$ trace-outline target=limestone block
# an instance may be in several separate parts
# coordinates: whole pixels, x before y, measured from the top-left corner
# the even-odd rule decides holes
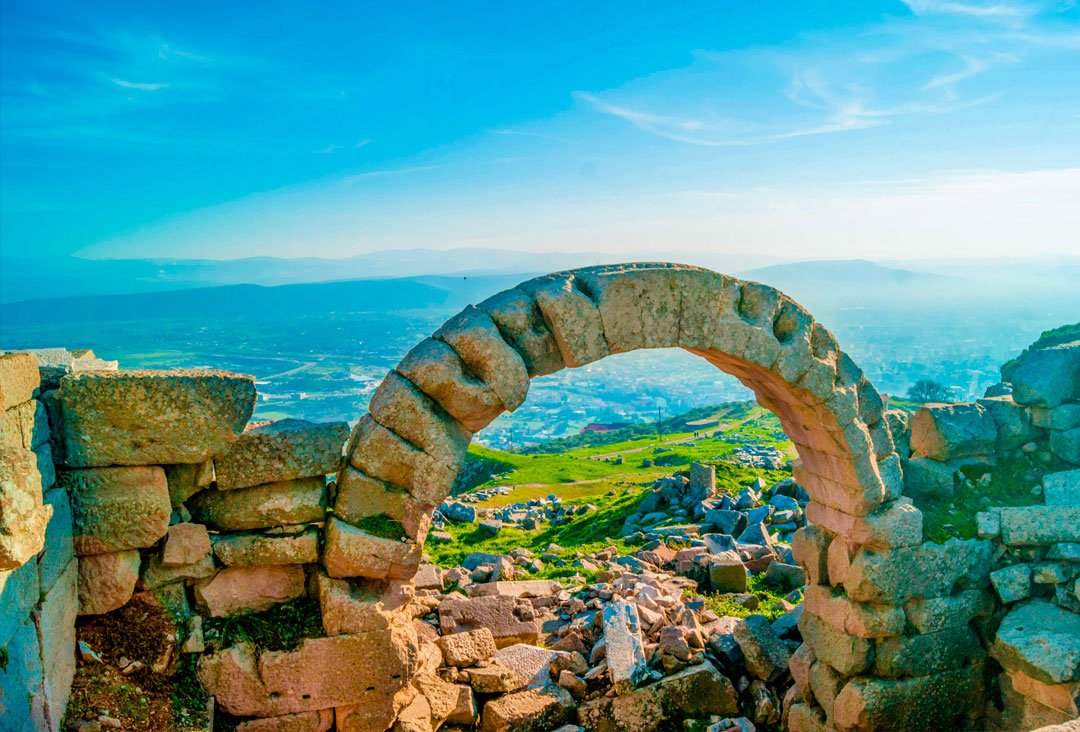
[[[57,474],[53,457],[52,447],[50,442],[46,442],[37,446],[33,451],[36,457],[37,465],[39,471],[41,475],[42,487],[42,491],[47,491],[56,485],[57,479]]]
[[[30,617],[31,610],[40,598],[38,566],[37,562],[29,562],[11,570],[0,570],[0,646],[7,642]]]
[[[517,598],[501,596],[491,596],[463,599],[450,596],[443,600],[438,607],[440,629],[444,636],[484,627],[491,631],[497,647],[501,648],[518,643],[536,643],[539,629],[531,603]]]
[[[71,505],[68,495],[63,489],[55,488],[45,492],[43,498],[44,504],[52,507],[52,516],[46,529],[44,547],[38,558],[41,595],[46,594],[74,558],[74,545],[72,536],[73,524]]]
[[[390,701],[414,673],[418,650],[415,633],[407,627],[366,633],[304,640],[297,650],[263,652],[256,660],[255,649],[248,644],[242,643],[202,657],[199,664],[198,678],[223,710],[233,715],[269,717],[351,705],[370,705],[375,708]],[[325,673],[331,667],[334,673]]]
[[[451,416],[437,403],[422,392],[404,377],[394,371],[390,371],[372,396],[369,406],[371,416],[377,422],[444,464],[458,464],[462,462],[473,433]]]
[[[78,599],[78,567],[73,557],[67,567],[43,598],[39,609],[35,611],[34,617],[42,652],[45,702],[49,708],[49,719],[53,721],[52,729],[59,730],[59,721],[63,718],[76,668],[76,640],[75,623],[79,608]]]
[[[1013,385],[1013,397],[1018,404],[1054,407],[1064,402],[1080,400],[1080,340],[1048,348],[1025,352],[1019,358],[1002,368],[1002,378]]]
[[[1080,616],[1045,600],[1033,599],[1015,605],[1004,618],[990,648],[990,653],[1007,671],[1018,670],[1045,684],[1060,684],[1080,680]]]
[[[437,643],[443,654],[445,665],[461,668],[472,666],[481,661],[485,661],[494,656],[497,650],[494,638],[490,629],[486,627],[481,627],[474,630],[455,633],[450,635],[443,635],[438,639]]]
[[[342,450],[348,437],[348,425],[343,422],[315,423],[297,419],[285,419],[247,428],[224,454],[215,458],[214,465],[217,487],[222,490],[250,487],[275,482],[335,473],[340,465]]]
[[[984,653],[974,633],[968,627],[955,627],[929,634],[900,636],[878,639],[875,644],[875,653],[872,671],[875,676],[894,678],[904,676],[922,676],[962,667],[968,658]]]
[[[831,585],[839,587],[844,585],[858,546],[850,543],[843,538],[837,537],[829,544],[827,552],[828,574],[828,580]]]
[[[363,633],[371,631],[389,629],[396,619],[402,616],[413,596],[414,589],[410,582],[383,582],[372,580],[346,580],[332,578],[320,571],[316,575],[316,586],[320,603],[322,622],[328,636]]]
[[[582,704],[578,709],[578,724],[593,732],[656,732],[670,727],[673,720],[689,717],[730,716],[738,714],[738,699],[732,683],[706,660],[639,689],[627,696],[602,697]]]
[[[85,556],[78,559],[78,591],[80,615],[94,615],[107,613],[124,605],[130,599],[139,576],[140,556],[136,549],[120,552]]]
[[[0,448],[0,570],[11,570],[29,561],[44,547],[46,526],[51,516],[52,508],[43,503],[41,479],[35,454],[22,448]]]
[[[976,526],[978,538],[983,539],[995,539],[1001,536],[1001,517],[1000,510],[992,510],[976,513]]]
[[[44,710],[43,670],[39,642],[34,624],[28,619],[16,629],[12,637],[4,641],[0,648],[7,659],[7,667],[0,675],[0,719],[4,724],[4,732],[38,732],[47,729]]]
[[[603,632],[608,670],[615,693],[621,696],[629,694],[643,681],[648,678],[648,672],[641,633],[640,621],[636,605],[624,602],[614,602],[604,607],[602,612]]]
[[[0,412],[8,410],[32,399],[40,386],[40,378],[37,359],[33,354],[25,353],[7,353],[0,355]]]
[[[331,577],[364,577],[378,579],[389,577],[401,579],[412,577],[419,563],[421,545],[375,536],[331,516],[326,524],[323,563]]]
[[[73,514],[73,541],[76,554],[80,556],[107,553],[151,546],[167,533],[171,508],[167,483],[163,469],[157,466],[93,468],[63,471],[60,475],[60,485],[70,494]]]
[[[481,583],[474,583],[464,588],[467,594],[471,597],[494,595],[513,597],[547,597],[557,594],[562,588],[558,582],[553,580],[520,580],[516,581],[492,581]]]
[[[942,597],[920,598],[908,601],[904,606],[908,622],[920,633],[927,634],[957,627],[966,627],[972,618],[988,616],[994,610],[994,600],[989,591],[978,589],[960,591],[952,595]]]
[[[859,677],[850,680],[835,699],[831,723],[840,730],[859,732],[884,732],[888,730],[903,730],[907,732],[932,732],[953,728],[965,715],[969,707],[981,698],[981,667],[952,670],[927,676],[893,680]]]
[[[841,535],[853,543],[882,548],[912,546],[922,541],[922,513],[910,503],[910,499],[905,497],[881,506],[875,512],[863,517],[850,515],[813,501],[807,505],[806,516],[809,523],[817,524],[834,533]]]
[[[349,465],[345,465],[338,474],[334,512],[337,517],[347,522],[358,522],[366,517],[385,516],[400,522],[406,536],[415,541],[421,541],[427,534],[435,508],[415,498],[405,490],[362,473]]]
[[[519,288],[534,296],[547,324],[554,337],[565,364],[571,367],[578,367],[605,357],[611,353],[604,335],[602,317],[596,304],[583,289],[580,281],[570,274],[556,274],[534,279],[521,284]]]
[[[50,437],[49,421],[45,407],[40,401],[32,399],[8,409],[0,418],[0,444],[6,447],[18,447],[33,450],[48,442]]]
[[[747,584],[747,571],[738,553],[734,551],[723,551],[709,557],[709,568],[710,586],[714,592],[745,592]]]
[[[165,566],[178,566],[187,565],[202,560],[211,550],[211,543],[209,533],[204,525],[187,522],[173,525],[169,527],[161,553],[161,563]]]
[[[1034,426],[1045,429],[1064,431],[1080,426],[1080,403],[1072,402],[1051,408],[1041,407],[1031,407],[1031,421]]]
[[[448,320],[433,334],[434,338],[450,345],[472,372],[488,383],[507,409],[513,411],[524,402],[529,388],[529,377],[524,362],[518,352],[503,339],[493,319],[483,310],[471,305]]]
[[[227,566],[310,564],[318,561],[318,530],[312,527],[293,534],[244,533],[220,534],[215,535],[212,541],[214,554],[221,563]]]
[[[1020,694],[1033,700],[1038,703],[1069,715],[1074,719],[1080,720],[1080,680],[1063,684],[1046,684],[1029,676],[1022,671],[1017,670],[1008,672],[1012,688]]]
[[[910,599],[948,596],[958,584],[963,588],[982,587],[987,584],[993,544],[989,541],[952,539],[944,544],[927,543],[910,547],[900,547],[885,551],[862,549],[855,556],[848,571],[844,585],[849,597],[857,602],[880,602],[899,606]],[[912,567],[919,567],[919,572],[912,571]]]
[[[397,366],[396,370],[420,390],[442,406],[446,411],[469,430],[475,433],[487,425],[505,409],[504,404],[490,385],[469,372],[463,361],[451,347],[441,341],[429,338],[424,340],[410,351]]]
[[[1013,687],[1014,682],[1011,674],[1003,673],[998,676],[1001,692],[1002,710],[1000,724],[1001,729],[1018,730],[1037,730],[1041,732],[1077,732],[1080,728],[1080,721],[1072,716],[1044,704],[1031,697],[1022,694]]]
[[[1039,438],[1043,433],[1039,427],[1033,424],[1033,415],[1031,409],[1016,403],[1011,395],[979,399],[977,402],[993,420],[997,434],[995,448],[997,452],[1010,452],[1018,449],[1027,443]]]
[[[400,712],[413,701],[417,693],[412,686],[405,686],[391,695],[370,698],[364,703],[335,707],[335,732],[383,732],[392,727]]]
[[[548,328],[534,298],[516,287],[497,294],[480,303],[479,307],[489,314],[503,336],[517,351],[523,360],[530,377],[550,374],[562,369],[565,365],[554,336]]]
[[[406,490],[419,500],[429,505],[439,505],[449,492],[461,465],[441,462],[410,444],[378,423],[370,415],[366,415],[355,426],[349,449],[349,461],[352,466],[365,474]]]
[[[266,718],[248,720],[237,725],[236,732],[326,732],[332,728],[334,723],[334,713],[332,709],[317,710]]]
[[[529,687],[542,687],[556,682],[551,673],[550,664],[561,656],[568,656],[567,652],[549,649],[527,644],[514,644],[498,650],[491,657],[492,662],[515,672]]]
[[[805,609],[798,619],[798,626],[804,640],[813,650],[816,657],[821,661],[827,663],[839,672],[848,676],[857,674],[869,668],[874,659],[874,641],[850,635],[833,627]]]
[[[1080,506],[1080,469],[1076,470],[1064,471],[1044,475],[1042,481],[1044,492],[1044,501],[1046,505],[1055,506]]]
[[[167,465],[163,466],[166,476],[171,502],[174,507],[183,504],[192,496],[210,486],[214,477],[214,465],[212,460],[208,460],[202,463]]]
[[[795,703],[790,708],[787,729],[791,732],[834,732],[834,729],[828,726],[820,711],[806,703]]]
[[[835,699],[842,689],[847,678],[835,670],[827,663],[817,660],[809,669],[808,679],[813,698],[825,713],[827,719],[832,717]]]
[[[1080,464],[1080,427],[1064,431],[1051,431],[1049,437],[1049,445],[1052,452],[1061,459],[1073,464]]]
[[[194,594],[197,606],[212,617],[224,617],[243,613],[264,611],[276,605],[302,596],[305,591],[305,574],[302,565],[277,565],[271,566],[231,567],[217,572],[213,577],[196,581],[194,588]]]
[[[1025,507],[1005,507],[1001,509],[1001,527],[1002,541],[1009,545],[1045,545],[1063,542],[1080,542],[1080,506],[1027,506]]]
[[[143,585],[148,589],[157,590],[175,583],[212,577],[217,570],[215,566],[212,554],[207,553],[197,560],[188,564],[169,566],[163,564],[159,553],[151,554],[143,568],[141,578]]]
[[[195,521],[223,530],[246,530],[322,521],[325,517],[327,500],[324,477],[313,477],[262,485],[250,488],[224,491],[210,490],[201,492],[190,500],[188,506]]]
[[[779,677],[787,668],[791,655],[791,651],[764,617],[759,615],[752,615],[737,622],[734,627],[733,636],[744,656],[747,670],[754,676],[765,681],[771,681]]]
[[[853,602],[843,593],[824,586],[811,584],[804,588],[804,609],[826,622],[839,631],[863,638],[880,638],[903,634],[906,620],[903,609],[894,606]]]
[[[197,463],[224,452],[237,438],[250,417],[256,400],[254,377],[213,370],[134,370],[73,374],[63,379],[58,393],[63,415],[64,462],[71,467]]]
[[[567,691],[557,686],[550,686],[540,689],[528,689],[512,693],[498,698],[484,705],[480,727],[481,732],[545,732],[556,728],[572,720],[575,706],[573,699]]]
[[[445,589],[444,570],[439,566],[432,564],[420,564],[414,578],[414,583],[417,589],[432,589],[441,592]]]
[[[579,275],[600,313],[605,338],[612,354],[644,348],[668,348],[677,346],[680,332],[682,290],[679,282],[680,272],[677,268],[658,266],[617,265],[609,267],[596,267],[582,270]]]
[[[904,494],[914,497],[927,497],[944,498],[953,496],[955,492],[955,476],[958,470],[954,462],[943,462],[935,459],[922,457],[916,457],[908,460],[904,466]]]
[[[1018,601],[1031,595],[1031,568],[1029,564],[1019,563],[990,573],[990,580],[1001,601],[1006,604]]]
[[[993,418],[981,404],[977,403],[926,404],[911,418],[911,446],[917,457],[926,457],[940,461],[993,454],[995,448],[997,433]]]
[[[808,526],[799,528],[792,537],[791,546],[793,557],[806,572],[810,584],[829,584],[827,555],[832,538],[826,531],[818,527]]]
[[[471,687],[463,684],[455,684],[458,693],[455,706],[446,719],[447,724],[470,728],[475,725],[478,717],[478,710],[476,700]]]

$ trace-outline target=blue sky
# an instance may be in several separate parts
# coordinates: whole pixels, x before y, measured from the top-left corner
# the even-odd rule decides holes
[[[1080,9],[1072,2],[906,0],[901,2],[648,3],[103,3],[1,2],[0,245],[4,256],[76,254],[97,257],[341,256],[388,248],[479,246],[540,251],[670,249],[760,253],[793,258],[1021,255],[1080,252]]]

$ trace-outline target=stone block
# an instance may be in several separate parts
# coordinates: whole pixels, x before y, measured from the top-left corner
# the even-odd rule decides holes
[[[48,718],[51,723],[51,729],[58,730],[66,708],[76,668],[76,636],[75,623],[79,608],[77,587],[78,579],[77,562],[72,558],[67,567],[43,598],[39,609],[34,616],[42,651],[44,700],[49,710]]]
[[[525,400],[529,386],[529,377],[523,360],[516,350],[503,339],[496,324],[484,310],[470,305],[447,321],[433,334],[433,338],[450,345],[470,370],[491,387],[506,408],[512,411],[518,408]]]
[[[832,718],[835,699],[843,688],[846,678],[827,663],[821,661],[817,661],[810,666],[808,678],[813,698],[826,714],[826,719]]]
[[[1032,422],[1034,426],[1045,429],[1064,431],[1080,426],[1080,403],[1072,402],[1049,408],[1035,406],[1030,408]]]
[[[78,591],[80,615],[94,615],[107,613],[124,605],[130,599],[139,576],[140,558],[139,552],[135,549],[115,553],[90,555],[78,559]]]
[[[557,594],[562,588],[558,582],[553,580],[521,580],[517,581],[499,581],[480,583],[474,583],[463,588],[470,597],[493,595],[530,598],[546,597]]]
[[[328,636],[363,633],[371,631],[388,629],[403,614],[414,594],[413,585],[402,582],[383,582],[371,580],[351,581],[332,578],[322,572],[316,572],[316,584],[324,629]]]
[[[610,348],[604,336],[604,329],[601,314],[596,304],[583,290],[572,274],[556,274],[534,279],[517,286],[534,297],[556,341],[564,363],[570,367],[579,367],[610,355]]]
[[[248,720],[237,725],[236,732],[326,732],[334,726],[334,711],[330,709],[316,711],[311,711],[266,718]]]
[[[244,642],[200,658],[198,678],[222,710],[237,716],[271,717],[329,708],[362,705],[377,708],[390,701],[415,673],[418,649],[415,633],[409,628],[403,627],[360,634],[306,639],[294,651],[264,651],[257,657],[253,647]],[[334,668],[334,673],[326,673],[327,668]]]
[[[827,663],[839,672],[847,676],[858,674],[869,668],[874,659],[874,641],[850,635],[843,631],[836,629],[816,616],[804,609],[798,621],[798,626],[805,643],[811,647],[819,661]]]
[[[1029,564],[1019,563],[990,573],[990,580],[1001,601],[1006,604],[1018,601],[1030,596],[1031,592],[1031,568]]]
[[[449,635],[443,635],[438,639],[437,643],[443,654],[445,665],[461,668],[472,666],[479,662],[489,660],[497,651],[494,638],[490,630],[486,627],[480,627],[475,630],[460,632]]]
[[[1065,431],[1051,431],[1049,437],[1049,446],[1054,455],[1067,462],[1074,464],[1080,464],[1080,427]]]
[[[358,522],[367,517],[384,516],[400,522],[406,536],[420,542],[427,534],[434,511],[433,507],[416,499],[405,490],[369,476],[346,464],[338,474],[334,512],[335,516],[346,522]]]
[[[303,567],[299,565],[275,565],[269,566],[234,567],[223,569],[210,578],[195,581],[194,594],[197,606],[204,612],[215,618],[266,610],[278,604],[292,600],[304,594],[306,577]]]
[[[57,474],[53,458],[51,443],[47,442],[34,448],[38,469],[41,475],[42,487],[42,491],[47,491],[55,486],[57,482]]]
[[[754,676],[765,681],[772,681],[782,675],[787,668],[792,652],[765,618],[759,615],[751,615],[739,621],[734,625],[733,636],[743,654],[747,670]]]
[[[903,472],[904,480],[904,494],[910,496],[918,498],[928,497],[943,498],[953,497],[955,490],[955,475],[957,471],[956,466],[950,462],[944,462],[926,457],[913,457],[906,461]]]
[[[557,680],[552,678],[550,665],[557,657],[567,655],[565,651],[559,651],[526,644],[516,644],[497,650],[491,657],[491,661],[496,664],[512,670],[524,681],[525,685],[532,687],[542,687],[553,683]]]
[[[885,504],[867,516],[853,516],[812,501],[806,507],[806,518],[810,523],[817,524],[835,534],[839,534],[853,543],[882,548],[912,546],[922,542],[922,513],[911,504],[907,497]]]
[[[900,636],[878,639],[875,644],[875,653],[872,671],[873,675],[888,678],[907,676],[925,676],[943,671],[961,668],[970,657],[984,655],[982,648],[972,630],[966,627],[954,627],[929,634]]]
[[[591,732],[651,732],[671,728],[673,721],[686,718],[705,717],[712,715],[731,716],[738,714],[738,698],[732,683],[706,660],[639,689],[627,696],[602,697],[585,703],[578,707],[577,723]]]
[[[202,560],[211,550],[211,543],[209,533],[204,525],[187,522],[169,526],[160,556],[162,565],[169,567],[188,565]]]
[[[991,415],[978,403],[925,404],[911,419],[911,447],[917,457],[925,457],[940,461],[960,458],[990,455],[994,452],[997,437],[995,424]]]
[[[315,423],[297,419],[285,419],[247,428],[224,454],[215,458],[214,465],[217,487],[221,490],[243,488],[301,478],[336,473],[341,463],[342,450],[348,437],[348,425],[343,422]]]
[[[43,493],[35,453],[21,448],[0,448],[0,571],[14,569],[31,560],[41,551],[45,542],[46,527],[51,516],[52,508],[43,503]]]
[[[38,563],[32,561],[11,570],[0,570],[0,645],[5,644],[30,617],[31,610],[40,598]]]
[[[40,375],[38,369],[38,362],[36,356],[28,353],[8,353],[0,355],[0,412],[11,409],[33,398],[40,385]]]
[[[447,413],[440,405],[395,371],[390,371],[372,396],[369,406],[371,416],[377,422],[441,462],[448,464],[457,464],[462,462],[473,433]]]
[[[414,577],[414,583],[417,589],[432,589],[442,592],[445,587],[444,572],[442,568],[436,565],[430,564],[421,564],[418,568],[416,575]]]
[[[1001,532],[1001,517],[1000,510],[992,510],[976,513],[976,527],[978,538],[983,539],[995,539],[999,537]]]
[[[548,732],[570,721],[573,717],[575,705],[573,699],[567,691],[557,686],[549,686],[541,689],[527,689],[500,697],[485,704],[482,712],[480,728],[481,732]]]
[[[954,728],[960,724],[972,704],[977,704],[982,696],[981,667],[977,666],[924,676],[901,679],[880,679],[869,677],[858,677],[850,680],[834,700],[831,724],[841,730],[856,732],[884,732],[888,730],[903,730],[907,732],[934,732]]]
[[[201,463],[167,465],[163,466],[167,480],[170,498],[173,506],[178,506],[184,503],[195,494],[210,487],[214,477],[214,465],[212,459]]]
[[[73,523],[71,505],[68,495],[63,489],[55,488],[44,493],[43,502],[52,508],[52,516],[46,529],[44,547],[38,558],[41,594],[46,594],[74,557],[74,547],[72,535]]]
[[[724,593],[738,593],[745,592],[747,585],[747,572],[738,553],[734,551],[725,551],[709,556],[709,569],[710,585],[713,591]]]
[[[806,586],[803,604],[806,611],[824,620],[838,630],[845,633],[863,638],[880,638],[903,634],[906,618],[903,610],[895,606],[854,602],[843,593],[824,586],[811,584]]]
[[[440,405],[447,413],[474,433],[486,426],[505,410],[505,406],[490,384],[472,374],[452,347],[441,341],[429,337],[412,349],[397,366],[396,371],[407,379],[421,391]]]
[[[1076,720],[1080,720],[1080,681],[1061,684],[1046,684],[1029,676],[1022,671],[1016,670],[1008,673],[1012,688],[1020,694],[1033,700],[1038,703],[1061,712]]]
[[[460,466],[442,462],[415,447],[397,435],[373,420],[370,415],[366,415],[356,424],[349,446],[349,463],[362,473],[407,491],[416,499],[433,506],[439,505],[449,492]]]
[[[1007,671],[1018,670],[1045,684],[1060,684],[1080,680],[1080,616],[1044,600],[1034,599],[1015,605],[1003,619],[990,649],[990,653]]]
[[[603,634],[609,675],[616,694],[624,696],[629,694],[648,677],[649,673],[646,661],[637,606],[626,602],[614,602],[604,607],[602,612]]]
[[[851,599],[860,602],[877,602],[899,606],[910,599],[949,596],[955,587],[970,588],[984,587],[987,583],[993,544],[989,541],[952,539],[944,544],[927,543],[910,547],[901,547],[887,551],[861,550],[855,555],[844,582],[845,589]],[[919,567],[919,571],[913,572],[912,567]]]
[[[994,423],[997,435],[995,449],[998,453],[1007,453],[1017,450],[1027,443],[1037,439],[1043,434],[1042,429],[1033,424],[1032,410],[1015,402],[1010,394],[996,397],[978,399],[977,403],[984,408]]]
[[[325,547],[322,561],[330,577],[364,577],[376,579],[390,578],[402,579],[411,577],[419,565],[421,549],[420,545],[372,535],[331,516],[325,525]]]
[[[449,597],[441,602],[438,607],[440,630],[445,635],[486,627],[491,631],[497,647],[501,648],[518,643],[536,643],[539,629],[531,603],[517,598],[500,596],[489,596],[465,599]]]
[[[1001,525],[1002,541],[1009,545],[1045,545],[1063,542],[1080,542],[1080,506],[1026,506],[1024,507],[1005,507],[1001,509]]]
[[[557,344],[534,298],[518,288],[513,288],[497,294],[480,303],[479,307],[487,312],[498,327],[500,332],[520,355],[530,376],[546,375],[561,370],[565,366]]]
[[[812,584],[829,584],[828,563],[828,548],[833,538],[825,531],[817,527],[808,526],[799,528],[792,537],[791,546],[793,557],[807,573],[808,581]]]
[[[209,490],[199,493],[189,501],[188,506],[194,520],[220,530],[247,530],[324,521],[327,503],[325,477],[313,477],[262,485],[249,488],[225,491]]]
[[[221,563],[227,566],[310,564],[318,562],[318,530],[312,526],[296,533],[235,533],[214,535],[212,542],[214,554]]]
[[[7,667],[0,674],[0,722],[4,723],[4,732],[39,732],[47,729],[44,708],[44,681],[40,647],[34,624],[27,618],[0,647],[7,660]]]
[[[171,509],[167,483],[163,469],[157,466],[139,466],[135,467],[107,467],[62,471],[59,483],[70,495],[73,515],[73,540],[75,552],[79,556],[108,553],[151,546],[164,536],[168,528]]]
[[[1042,482],[1044,493],[1044,504],[1051,506],[1080,506],[1080,469],[1076,470],[1064,471],[1044,475]]]
[[[170,566],[164,565],[161,561],[160,553],[154,553],[149,555],[142,570],[141,581],[147,589],[155,590],[175,583],[212,577],[217,570],[212,553],[206,553],[199,559],[189,564]]]
[[[200,463],[215,455],[224,453],[237,438],[250,417],[256,401],[254,377],[213,370],[134,370],[73,374],[63,379],[58,393],[63,415],[64,464],[74,467]]]
[[[1002,378],[1013,385],[1013,397],[1018,404],[1054,407],[1064,402],[1080,400],[1080,340],[1047,348],[1025,352],[1002,368]]]
[[[994,601],[992,596],[987,590],[974,589],[960,591],[952,595],[940,597],[913,599],[904,604],[904,609],[909,623],[920,633],[926,634],[941,631],[949,628],[966,627],[973,618],[987,616],[994,610]]]

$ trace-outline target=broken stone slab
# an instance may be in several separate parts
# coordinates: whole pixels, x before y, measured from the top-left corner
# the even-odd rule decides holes
[[[1028,506],[1024,507],[1005,507],[1001,509],[1001,537],[1003,542],[1009,545],[1047,545],[1062,542],[1080,542],[1080,506]]]
[[[591,732],[653,732],[667,728],[671,720],[715,715],[730,716],[738,714],[738,698],[732,683],[709,662],[705,661],[638,689],[628,696],[602,697],[578,706],[577,723]]]
[[[92,555],[78,558],[78,583],[79,615],[95,615],[107,613],[124,605],[130,599],[139,578],[140,555],[137,549],[113,553]]]
[[[437,643],[443,654],[445,665],[461,668],[472,666],[481,661],[489,660],[497,651],[494,638],[490,630],[486,627],[481,627],[474,630],[440,636]]]
[[[990,580],[1002,603],[1008,604],[1021,600],[1030,596],[1032,587],[1032,572],[1030,564],[1019,563],[990,573]]]
[[[414,595],[414,589],[411,584],[403,582],[387,582],[372,580],[348,580],[332,578],[320,570],[315,576],[323,626],[328,636],[355,634],[390,628],[404,613]]]
[[[551,677],[550,665],[558,656],[569,655],[563,652],[526,644],[516,644],[497,650],[489,659],[494,663],[513,670],[529,687],[542,687],[556,682]]]
[[[216,618],[251,612],[258,612],[304,595],[306,577],[302,565],[273,565],[268,566],[234,567],[223,569],[210,578],[197,581],[194,586],[194,594],[197,606],[205,613]]]
[[[1004,618],[990,648],[990,654],[1007,670],[1020,670],[1042,683],[1057,684],[1080,680],[1080,616],[1045,600],[1033,599],[1015,605]]]
[[[214,556],[226,566],[236,566],[310,564],[318,561],[318,530],[312,527],[293,534],[245,533],[216,534],[212,540]]]
[[[950,459],[991,455],[994,451],[997,434],[993,418],[981,404],[975,403],[924,404],[910,420],[911,446],[917,457],[925,457],[940,461],[946,461]]]
[[[343,447],[348,437],[348,425],[343,422],[316,423],[298,419],[285,419],[248,427],[231,446],[225,454],[217,457],[214,462],[217,486],[222,490],[242,488],[300,478],[336,473],[340,465]]]
[[[151,546],[164,536],[168,530],[171,507],[165,473],[160,466],[135,466],[80,469],[62,471],[58,482],[70,494],[73,514],[73,538],[75,553],[80,556],[107,553]]]
[[[480,728],[481,732],[546,732],[572,720],[575,704],[568,691],[557,686],[548,686],[540,689],[527,689],[502,696],[485,704],[482,712]]]
[[[466,593],[472,597],[496,595],[512,597],[531,598],[546,597],[557,593],[562,589],[560,584],[553,580],[519,580],[517,581],[499,581],[483,583],[475,583],[465,588]]]
[[[513,670],[500,665],[481,662],[478,666],[470,668],[464,672],[468,679],[472,689],[478,693],[489,694],[503,694],[521,689],[525,684],[524,680]]]
[[[327,502],[324,477],[312,477],[228,491],[210,490],[200,492],[187,503],[194,520],[222,530],[248,530],[322,521],[325,517]]]
[[[640,622],[636,605],[620,601],[607,604],[602,611],[603,638],[608,670],[615,692],[620,696],[626,696],[649,677],[642,640]]]
[[[390,701],[415,673],[418,649],[415,633],[407,626],[353,635],[305,639],[294,651],[265,651],[257,656],[254,648],[246,642],[201,657],[197,677],[222,710],[234,715],[266,717],[354,705],[369,705],[376,708]]]
[[[501,648],[518,643],[535,644],[538,638],[539,630],[532,605],[525,600],[503,596],[488,596],[472,598],[447,597],[438,606],[440,629],[444,636],[484,627],[490,630],[497,647]]]
[[[211,551],[211,542],[209,534],[204,524],[186,523],[175,524],[169,527],[161,553],[161,564],[172,567],[191,564],[201,560]]]
[[[75,467],[200,463],[213,456],[224,453],[239,436],[252,413],[256,399],[254,377],[224,371],[179,369],[162,371],[142,370],[93,372],[69,375],[62,380],[59,391],[59,401],[63,415],[63,455],[66,466]]]
[[[52,514],[52,507],[44,504],[42,487],[35,454],[28,449],[0,447],[0,570],[13,570],[32,560],[44,548],[47,525]]]
[[[771,681],[777,678],[787,670],[792,651],[776,632],[764,616],[758,615],[751,615],[735,623],[733,635],[744,656],[747,670],[754,676],[765,681]]]

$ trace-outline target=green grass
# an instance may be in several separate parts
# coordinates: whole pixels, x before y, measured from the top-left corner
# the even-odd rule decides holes
[[[1002,365],[1000,369],[1003,381],[1010,381],[1012,372],[1022,357],[1029,352],[1059,345],[1080,339],[1080,323],[1073,323],[1060,326],[1043,332],[1037,340],[1029,346],[1020,354]]]
[[[384,514],[374,516],[365,517],[351,523],[356,527],[374,536],[388,539],[399,540],[406,534],[402,523]]]
[[[891,396],[887,396],[887,408],[900,410],[912,415],[925,405],[924,404],[910,399]]]
[[[305,597],[279,605],[265,611],[222,618],[205,618],[204,629],[209,639],[220,639],[223,648],[242,641],[251,642],[258,651],[282,651],[295,650],[304,638],[323,637],[324,633],[318,599]]]
[[[786,593],[782,593],[780,588],[766,582],[763,575],[755,575],[748,578],[747,594],[755,596],[759,601],[759,607],[752,611],[747,609],[736,603],[733,594],[708,593],[703,595],[708,609],[712,610],[722,617],[726,616],[745,618],[752,614],[764,615],[771,623],[786,612],[778,603]],[[684,593],[689,597],[697,595],[697,593],[688,590]]]

